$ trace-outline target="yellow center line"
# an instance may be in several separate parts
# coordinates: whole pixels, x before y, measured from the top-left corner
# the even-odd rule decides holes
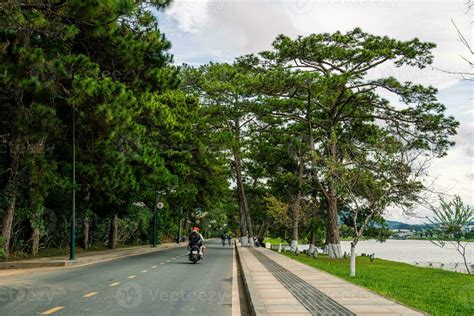
[[[132,275],[128,277],[128,279],[132,279],[136,277],[136,275]]]
[[[112,287],[116,286],[120,284],[120,282],[115,282],[111,284],[108,286]]]
[[[156,265],[151,267],[153,269],[158,267]]]
[[[83,296],[84,298],[88,298],[93,296],[99,293],[97,292],[91,292],[89,293],[88,293]]]
[[[50,315],[60,310],[64,309],[64,306],[58,306],[41,313],[41,315]]]
[[[144,270],[140,272],[145,273],[149,271],[147,270]]]

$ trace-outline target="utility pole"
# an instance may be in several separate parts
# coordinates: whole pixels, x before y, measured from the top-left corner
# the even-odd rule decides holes
[[[76,209],[75,192],[76,188],[75,169],[75,144],[76,140],[75,129],[76,120],[75,115],[75,109],[73,106],[72,121],[73,119],[72,130],[72,178],[73,182],[72,195],[72,212],[71,225],[70,256],[70,260],[75,260],[75,237],[76,233],[75,228],[75,213]]]

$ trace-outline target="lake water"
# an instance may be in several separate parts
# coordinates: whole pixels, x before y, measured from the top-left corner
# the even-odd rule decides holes
[[[382,243],[373,240],[363,241],[359,241],[356,247],[356,253],[359,255],[363,253],[370,254],[375,253],[376,258],[380,258],[395,261],[413,264],[417,263],[422,266],[426,266],[430,263],[444,263],[445,267],[450,270],[454,270],[456,263],[463,265],[462,257],[448,241],[443,249],[428,241],[422,240],[392,240],[390,239]],[[467,247],[467,261],[474,265],[474,243],[470,242]],[[342,241],[342,251],[350,254],[350,241]],[[298,247],[300,251],[307,249],[308,245],[301,245]],[[440,267],[435,264],[434,267]]]
[[[395,261],[411,263],[418,261],[419,262],[432,262],[455,263],[462,262],[462,257],[457,251],[454,246],[447,242],[444,248],[440,248],[429,241],[421,240],[388,240],[382,243],[372,240],[366,241],[359,241],[356,247],[356,251],[358,254],[365,253],[375,253],[376,257]],[[470,242],[467,248],[467,260],[474,263],[474,244]],[[342,241],[342,250],[350,253],[350,241]]]

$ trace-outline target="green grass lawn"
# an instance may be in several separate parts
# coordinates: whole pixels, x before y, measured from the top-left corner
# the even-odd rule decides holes
[[[277,244],[275,245],[281,244],[280,243],[284,245],[288,244],[288,242],[281,238],[265,238],[264,240],[264,244],[265,243]]]
[[[298,256],[290,253],[282,253],[289,257],[308,265],[325,271],[358,285],[362,286],[386,297],[425,312],[435,315],[474,315],[474,276],[431,268],[422,268],[403,263],[378,259],[371,263],[368,257],[356,257],[357,276],[353,278],[349,277],[349,259],[330,259],[325,256],[320,255],[315,259],[302,254]]]

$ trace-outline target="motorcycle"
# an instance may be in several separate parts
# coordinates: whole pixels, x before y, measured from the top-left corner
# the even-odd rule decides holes
[[[189,252],[189,260],[195,264],[197,262],[202,259],[200,252],[199,246],[195,245],[193,246],[192,246]]]

